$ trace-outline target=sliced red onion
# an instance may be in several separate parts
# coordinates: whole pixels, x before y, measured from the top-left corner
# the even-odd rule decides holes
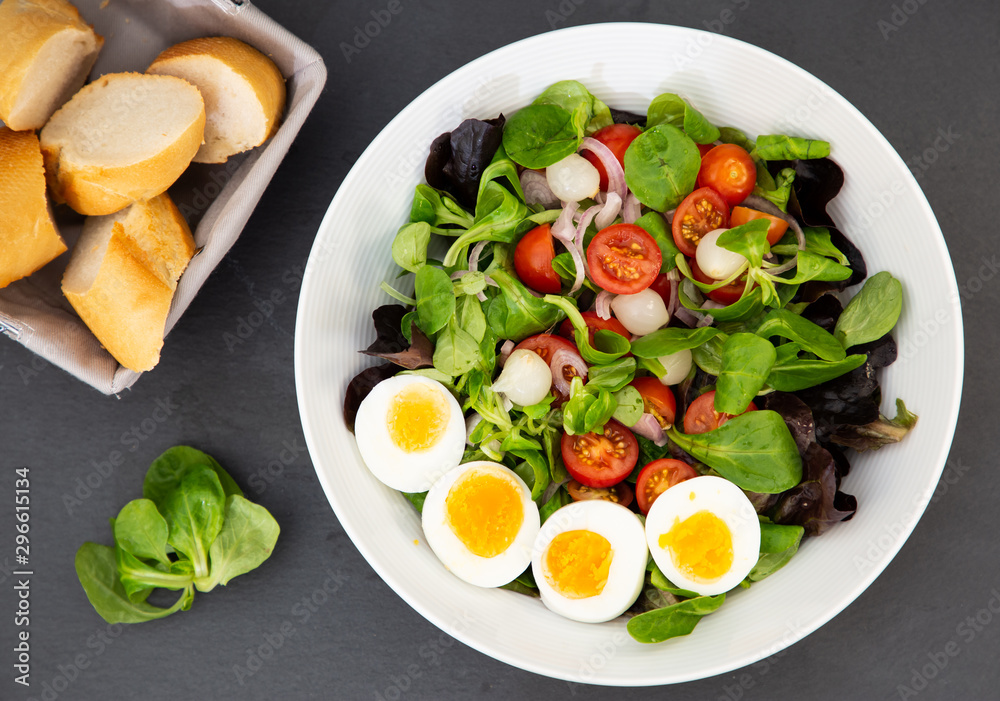
[[[618,215],[622,207],[622,200],[616,192],[608,193],[607,199],[602,208],[595,218],[594,222],[598,230],[602,230],[611,224]]]
[[[545,173],[535,170],[525,169],[520,176],[520,181],[526,204],[540,204],[547,208],[555,208],[561,203],[549,187]]]
[[[711,314],[707,314],[697,323],[697,327],[705,327],[709,326],[714,323],[714,319]]]
[[[629,429],[634,433],[653,441],[656,445],[661,447],[667,444],[667,437],[665,432],[653,414],[649,413],[643,413],[640,419]]]
[[[478,271],[478,260],[484,247],[489,242],[484,240],[475,244],[471,250],[468,263],[468,271]]]
[[[578,203],[574,202],[565,202],[562,212],[552,226],[551,231],[552,235],[562,241],[567,242],[572,241],[575,235],[575,228],[573,224],[574,217],[577,213]]]
[[[595,302],[595,311],[600,318],[606,320],[611,317],[611,311],[610,304],[615,295],[605,290],[601,290],[596,297]]]
[[[788,223],[795,233],[798,241],[798,248],[805,251],[806,243],[804,232],[795,217],[783,211],[770,201],[757,195],[749,195],[741,204],[741,206],[746,206],[782,219]]]
[[[698,326],[700,322],[704,317],[700,314],[689,309],[679,304],[676,309],[674,316],[681,321],[693,329]]]
[[[553,353],[549,363],[553,379],[553,387],[562,394],[568,396],[570,393],[570,382],[567,382],[563,375],[563,367],[570,366],[576,369],[578,375],[584,380],[587,376],[587,365],[577,353],[564,349],[559,349]]]
[[[580,150],[588,150],[598,158],[604,167],[608,178],[608,186],[607,191],[616,193],[624,201],[627,192],[623,167],[614,154],[606,145],[591,137],[585,137],[581,143]]]
[[[601,210],[604,205],[593,205],[581,214],[576,228],[574,238],[576,245],[582,249],[582,244],[586,230],[590,224]]]
[[[498,361],[501,367],[503,367],[507,359],[512,352],[516,344],[511,340],[507,340],[501,345],[498,356]]]
[[[636,196],[629,191],[623,201],[622,218],[625,223],[634,223],[640,217],[641,211],[641,206]]]
[[[701,306],[701,309],[706,310],[720,309],[725,307],[726,305],[717,302],[713,300],[709,299],[704,302]]]
[[[668,313],[671,317],[675,315],[679,305],[679,298],[678,291],[680,282],[675,277],[671,277],[671,274],[676,272],[676,268],[667,274],[670,285],[670,294],[667,306]]]

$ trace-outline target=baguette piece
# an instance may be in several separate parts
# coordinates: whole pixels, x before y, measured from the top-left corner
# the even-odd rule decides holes
[[[104,39],[82,20],[77,9],[66,0],[3,0],[0,4],[0,118],[13,130],[32,130],[42,128],[51,115],[82,87],[96,60]]]
[[[0,288],[31,274],[67,250],[66,246],[53,222],[51,210],[46,195],[42,156],[37,136],[32,132],[19,132],[3,127],[0,131]]]
[[[87,218],[62,281],[63,293],[83,320],[102,344],[120,364],[136,372],[147,371],[157,364],[162,346],[166,320],[178,279],[194,254],[195,244],[186,222],[168,195],[163,194],[151,200],[136,203],[115,215]]]
[[[114,213],[137,201],[151,199],[166,191],[186,169],[202,144],[205,120],[204,102],[197,88],[180,78],[130,73],[105,75],[83,88],[65,105],[55,113],[39,134],[48,182],[56,202],[65,202],[81,214],[102,215]]]
[[[200,163],[223,163],[231,156],[261,145],[276,132],[284,109],[286,93],[284,80],[277,66],[265,55],[241,41],[228,37],[198,38],[178,44],[161,53],[147,69],[147,73],[180,77],[195,85],[201,92],[206,104],[207,118],[204,143],[193,160]]]

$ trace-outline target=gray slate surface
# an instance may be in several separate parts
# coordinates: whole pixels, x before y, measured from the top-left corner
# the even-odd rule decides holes
[[[107,398],[37,359],[17,344],[0,338],[0,566],[13,557],[13,467],[29,465],[32,484],[31,688],[13,684],[14,579],[0,569],[0,699],[442,699],[493,698],[679,699],[996,699],[1000,669],[1000,548],[997,537],[999,491],[996,358],[999,292],[995,204],[1000,198],[998,119],[1000,6],[990,0],[814,3],[810,2],[550,0],[483,3],[400,0],[401,12],[348,62],[341,47],[388,2],[260,0],[258,6],[322,52],[331,70],[327,89],[238,242],[168,339],[160,366],[119,399]],[[339,183],[367,144],[394,115],[431,84],[468,61],[507,43],[557,27],[626,19],[714,29],[770,50],[815,74],[860,108],[914,168],[948,240],[963,298],[967,351],[965,399],[950,462],[937,495],[901,552],[869,590],[830,623],[782,653],[747,669],[689,684],[650,690],[575,686],[516,670],[455,642],[416,614],[379,579],[348,540],[323,496],[304,446],[293,387],[293,333],[299,281],[315,231]],[[153,624],[109,629],[90,608],[73,572],[73,554],[83,540],[109,541],[107,518],[140,492],[145,468],[164,448],[189,443],[214,454],[283,527],[275,555],[259,570],[197,600],[193,610]],[[276,289],[287,299],[248,339],[230,350],[223,338]],[[934,150],[940,129],[960,135],[948,148]],[[248,654],[269,643],[275,650],[258,664]],[[124,463],[106,467],[118,451]]]

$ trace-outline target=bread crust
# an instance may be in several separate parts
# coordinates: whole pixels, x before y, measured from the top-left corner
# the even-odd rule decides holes
[[[72,89],[79,88],[96,59],[97,53],[103,45],[103,38],[93,30],[92,26],[83,21],[77,8],[64,0],[3,0],[0,4],[0,118],[11,128],[17,130],[40,129],[44,123],[22,122],[12,115],[17,107],[23,84],[35,60],[47,42],[63,32],[76,33],[82,37],[93,37],[97,51],[90,57],[88,66],[81,67],[82,78]]]
[[[162,346],[166,319],[174,291],[142,263],[142,253],[133,239],[126,235],[122,224],[116,223],[99,271],[90,289],[81,294],[63,286],[64,294],[82,319],[102,344],[120,364],[133,371],[140,372],[151,369],[157,364]]]
[[[204,102],[196,88],[181,79],[170,76],[155,76],[136,73],[107,74],[84,88],[56,113],[40,134],[41,145],[48,182],[56,202],[65,202],[78,212],[87,215],[104,215],[119,211],[133,202],[151,199],[165,192],[187,168],[203,141],[205,118]],[[107,88],[112,82],[135,78],[146,80],[175,81],[196,96],[201,106],[200,112],[165,149],[147,158],[125,165],[110,167],[87,165],[74,162],[72,153],[66,153],[70,144],[55,139],[50,133],[53,121],[73,119],[74,104],[81,96]],[[108,122],[113,129],[126,130],[126,117],[119,113],[129,108],[123,103],[108,106]]]
[[[42,158],[37,136],[32,132],[19,132],[3,127],[0,131],[0,288],[31,274],[64,252],[66,247],[52,219],[46,195]]]
[[[195,252],[195,244],[188,225],[168,195],[164,194],[150,201],[135,203],[127,210],[111,217],[88,217],[63,279],[63,294],[102,344],[120,364],[136,372],[147,371],[157,364],[162,346],[166,321],[178,280]],[[96,268],[96,274],[85,288],[80,282],[87,279],[83,270]],[[105,240],[108,246],[103,252],[99,250]]]
[[[285,106],[286,90],[284,78],[274,62],[258,50],[237,39],[230,37],[205,37],[182,42],[163,51],[149,66],[147,73],[162,75],[171,75],[172,67],[188,61],[209,60],[218,60],[245,80],[253,92],[262,110],[266,124],[264,138],[252,147],[258,146],[272,137],[279,127]],[[195,162],[224,162],[228,157],[206,160],[204,148],[195,158]]]

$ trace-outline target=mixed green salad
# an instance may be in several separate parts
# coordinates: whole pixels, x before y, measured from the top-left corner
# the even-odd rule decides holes
[[[667,93],[654,98],[644,115],[612,109],[577,81],[561,81],[508,118],[466,120],[434,141],[406,223],[396,234],[391,253],[401,275],[381,288],[397,302],[374,310],[377,338],[365,352],[388,362],[362,371],[348,386],[344,414],[353,431],[359,406],[377,384],[399,373],[422,376],[443,385],[459,403],[468,428],[461,464],[487,460],[507,467],[528,487],[542,524],[561,508],[579,500],[609,500],[644,517],[663,494],[691,478],[719,476],[741,488],[757,515],[761,546],[740,586],[747,587],[787,564],[805,537],[816,536],[856,513],[857,500],[839,489],[850,468],[850,454],[901,440],[917,419],[898,399],[895,419],[883,417],[877,372],[897,357],[892,331],[902,311],[902,285],[886,271],[869,276],[862,253],[836,225],[825,209],[845,181],[826,141],[783,135],[749,136],[736,128],[715,125],[682,97]],[[670,581],[654,558],[648,558],[641,589],[628,604],[628,631],[640,642],[654,642],[689,633],[701,616],[719,607],[726,594],[703,595]],[[527,568],[504,586],[537,596],[540,571]],[[420,510],[427,491],[402,489]]]

